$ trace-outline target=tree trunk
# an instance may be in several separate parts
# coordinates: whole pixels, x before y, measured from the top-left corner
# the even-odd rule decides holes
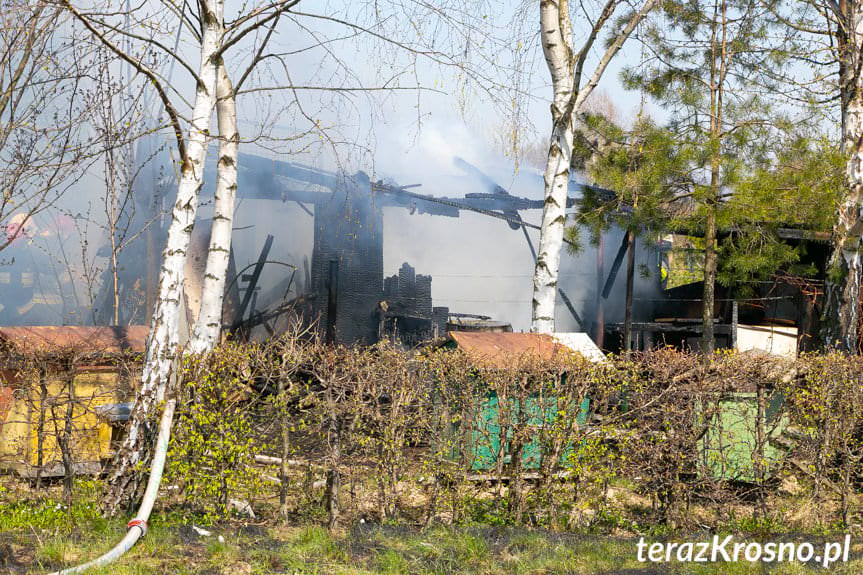
[[[704,265],[702,325],[703,326],[702,353],[708,359],[713,353],[715,348],[714,325],[715,285],[717,268],[716,239],[716,207],[714,202],[708,199],[706,220]]]
[[[598,239],[596,259],[596,271],[597,275],[596,288],[596,298],[595,302],[596,310],[594,339],[596,344],[600,349],[604,349],[604,301],[602,296],[602,292],[604,281],[604,241],[601,233]]]
[[[721,19],[718,23],[714,18],[711,42],[710,98],[710,144],[711,149],[709,194],[706,201],[705,245],[702,323],[702,353],[706,362],[712,357],[715,347],[714,325],[715,289],[717,270],[717,226],[716,219],[720,195],[722,155],[724,84],[728,67],[726,4],[724,0],[717,6]]]
[[[66,375],[67,393],[67,399],[63,433],[56,435],[61,452],[64,474],[63,482],[64,488],[64,498],[67,506],[71,509],[73,494],[74,474],[75,476],[73,453],[74,446],[73,441],[75,432],[74,425],[74,414],[76,398],[75,391],[75,365],[71,364]]]
[[[554,332],[554,316],[561,250],[564,237],[565,215],[573,141],[573,92],[576,88],[568,0],[542,0],[540,6],[541,41],[546,61],[551,74],[554,95],[551,110],[553,126],[544,178],[544,204],[538,253],[534,271],[531,332],[543,333]]]
[[[860,314],[861,265],[861,239],[863,235],[863,144],[863,76],[858,69],[863,49],[863,8],[856,2],[847,2],[848,25],[844,32],[839,31],[840,84],[840,99],[842,107],[842,148],[847,157],[845,194],[839,206],[833,233],[833,248],[825,290],[824,329],[823,334],[827,346],[850,353],[856,353],[858,346]]]
[[[201,298],[201,305],[190,347],[191,353],[200,353],[213,349],[218,342],[222,323],[222,311],[232,238],[232,231],[237,185],[237,167],[239,136],[237,128],[236,103],[231,81],[222,62],[218,67],[216,90],[216,105],[220,142],[213,220],[208,254]]]
[[[36,466],[35,485],[37,490],[41,489],[42,485],[42,476],[44,463],[45,431],[45,426],[46,420],[45,411],[48,400],[47,373],[45,369],[41,367],[38,369],[39,379],[39,413],[37,421],[36,440]]]
[[[576,56],[573,50],[571,21],[568,0],[540,0],[540,27],[543,51],[551,76],[554,96],[551,107],[553,125],[544,177],[544,205],[538,253],[534,270],[531,332],[549,333],[554,331],[554,317],[561,250],[563,244],[570,170],[574,136],[574,118],[598,84],[610,62],[639,23],[656,4],[658,0],[646,0],[639,10],[630,13],[621,29],[615,29],[615,34],[609,37],[607,45],[590,77],[582,84],[585,63],[604,27],[610,24],[618,3],[610,0],[591,24],[591,30]]]
[[[123,506],[133,502],[143,481],[143,470],[150,458],[150,448],[157,429],[156,423],[153,419],[157,406],[164,399],[179,353],[179,337],[180,303],[183,296],[184,270],[187,250],[193,228],[200,190],[203,184],[203,175],[211,117],[215,101],[217,61],[223,29],[223,0],[209,0],[201,3],[203,34],[195,102],[188,132],[188,143],[186,156],[182,158],[181,174],[160,270],[158,294],[152,317],[145,361],[140,388],[137,392],[125,439],[117,455],[109,480],[111,488],[103,502],[103,510],[112,516]]]

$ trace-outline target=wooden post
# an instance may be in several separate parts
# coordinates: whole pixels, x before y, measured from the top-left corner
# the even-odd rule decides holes
[[[760,380],[757,384],[757,411],[755,433],[756,445],[754,467],[755,477],[758,488],[759,510],[762,517],[766,515],[765,485],[766,473],[765,448],[766,440],[766,408],[765,385]]]
[[[732,302],[732,313],[730,339],[730,346],[732,350],[736,350],[737,346],[738,317],[738,303],[736,300]]]
[[[626,233],[628,240],[626,294],[624,328],[624,351],[628,353],[632,350],[632,323],[633,301],[633,293],[636,239],[635,232],[631,230]]]
[[[74,360],[67,365],[65,374],[67,387],[66,408],[63,433],[57,433],[57,443],[61,450],[61,454],[64,471],[64,496],[67,506],[71,506],[72,501],[74,478],[73,440],[75,431],[73,423],[76,398],[75,393],[75,381],[76,369]],[[56,417],[53,417],[53,409],[52,416],[56,424]]]
[[[325,337],[326,343],[331,344],[335,343],[336,335],[335,331],[336,323],[338,301],[337,300],[339,261],[335,259],[329,261],[328,292],[326,332]]]
[[[45,410],[48,399],[48,392],[47,381],[48,375],[45,368],[40,366],[38,369],[39,385],[39,409],[36,433],[37,434],[36,473],[35,481],[36,489],[41,489],[42,485],[42,476],[44,460],[45,429],[46,417]]]
[[[596,304],[595,329],[595,343],[600,349],[604,349],[604,300],[601,294],[603,285],[604,275],[604,240],[602,234],[600,234],[597,246],[596,261]]]

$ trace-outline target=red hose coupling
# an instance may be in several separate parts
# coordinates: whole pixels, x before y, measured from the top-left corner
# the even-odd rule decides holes
[[[137,526],[141,529],[142,535],[147,533],[147,521],[143,519],[136,518],[128,522],[127,526],[127,530]]]

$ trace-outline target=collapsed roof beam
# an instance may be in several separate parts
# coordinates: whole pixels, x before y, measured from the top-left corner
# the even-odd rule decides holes
[[[241,278],[248,281],[244,295],[239,308],[237,316],[241,322],[256,290],[258,282],[274,240],[274,236],[268,234],[261,252],[252,273],[247,277]]]
[[[602,298],[607,299],[610,294],[624,257],[629,249],[629,234],[624,234],[622,242],[613,262],[612,266],[603,288],[602,293]]]
[[[455,157],[454,162],[458,167],[479,179],[487,188],[492,195],[510,198],[513,197],[509,192],[480,169],[459,157]],[[527,231],[527,226],[521,217],[518,211],[513,210],[503,211],[503,214],[511,218],[509,225],[511,229],[516,230],[521,229],[529,248],[534,262],[537,260],[537,253],[530,237]],[[565,291],[558,285],[557,290],[565,306],[581,328],[584,329],[584,323]]]

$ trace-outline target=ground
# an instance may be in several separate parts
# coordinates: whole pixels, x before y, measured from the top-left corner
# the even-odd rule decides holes
[[[165,574],[238,575],[349,575],[394,574],[415,575],[448,574],[474,575],[631,574],[690,573],[704,575],[723,573],[765,573],[764,565],[743,563],[687,565],[678,563],[651,565],[637,561],[637,534],[619,529],[611,534],[565,533],[503,525],[463,524],[426,527],[363,522],[330,532],[315,517],[294,518],[284,523],[270,511],[264,519],[239,518],[211,520],[180,505],[170,505],[155,512],[148,535],[126,556],[117,563],[94,573],[125,575]],[[42,574],[84,562],[100,555],[123,537],[124,519],[106,520],[99,515],[97,503],[102,489],[97,481],[77,480],[71,505],[66,506],[60,484],[38,490],[22,482],[0,477],[0,575]],[[727,530],[742,541],[788,540],[816,542],[843,540],[842,530],[776,535],[778,525],[739,522]],[[850,563],[831,566],[830,573],[863,573],[863,541],[852,546]],[[647,540],[706,541],[713,536],[708,532],[684,534],[658,531]],[[772,574],[795,574],[825,572],[819,565],[772,564]]]
[[[403,527],[361,525],[351,530],[331,534],[321,526],[269,526],[252,523],[223,522],[206,527],[212,534],[204,537],[178,517],[156,517],[146,538],[120,562],[95,573],[128,574],[199,574],[216,575],[313,574],[328,575],[407,574],[522,575],[582,574],[721,573],[762,573],[762,565],[734,564],[648,566],[636,560],[636,539],[572,535],[505,527],[434,527],[423,530]],[[122,528],[115,523],[94,519],[67,529],[17,528],[0,532],[0,572],[12,574],[44,573],[93,558],[122,537]],[[824,571],[816,566],[783,564],[770,571],[778,575]],[[833,573],[859,573],[863,567],[863,560],[855,560],[837,569],[830,568]],[[705,540],[704,534],[693,539]]]

